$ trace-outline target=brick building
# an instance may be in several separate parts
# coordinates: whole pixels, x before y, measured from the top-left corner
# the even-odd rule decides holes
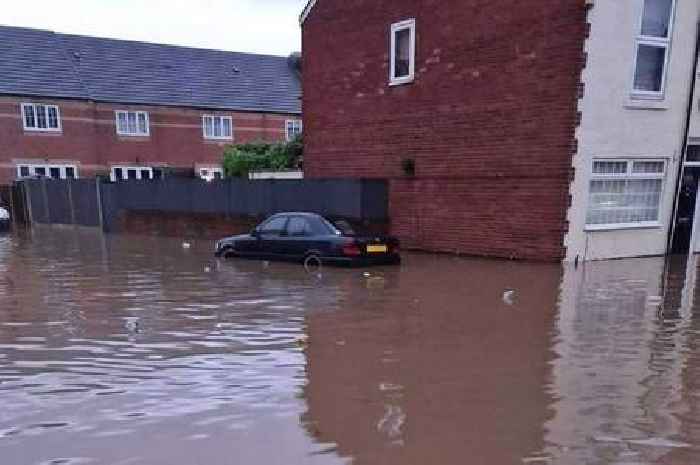
[[[0,136],[0,184],[6,184],[17,178],[40,175],[58,178],[110,175],[114,179],[152,179],[173,174],[199,175],[205,177],[219,176],[224,145],[233,143],[255,141],[283,141],[301,131],[301,89],[298,57],[277,57],[60,34],[48,31],[0,26]]]
[[[361,0],[349,1],[311,0],[302,13],[306,176],[314,177],[355,176],[390,178],[392,230],[409,246],[430,250],[543,260],[582,260],[664,254],[670,250],[700,250],[699,215],[694,216],[700,173],[700,107],[695,102],[698,25],[700,4],[697,0]]]
[[[586,31],[586,10],[583,0],[399,0],[338,2],[333,0],[311,1],[303,15],[303,105],[305,117],[305,175],[311,177],[388,177],[391,181],[390,207],[393,231],[407,246],[430,250],[505,257],[562,259],[572,158],[576,145],[577,97]]]

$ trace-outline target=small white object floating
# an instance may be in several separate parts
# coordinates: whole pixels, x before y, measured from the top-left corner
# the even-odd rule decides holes
[[[184,249],[188,249],[191,248],[191,243],[187,242],[183,242],[182,245],[182,246]]]
[[[503,291],[502,301],[508,305],[513,305],[514,301],[515,293],[515,291],[511,289],[507,289]]]
[[[211,267],[207,266],[205,266],[204,271],[207,273],[211,272]]]

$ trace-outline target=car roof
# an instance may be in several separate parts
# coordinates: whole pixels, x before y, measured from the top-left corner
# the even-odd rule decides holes
[[[273,217],[284,216],[296,216],[315,217],[320,217],[322,218],[323,216],[319,214],[310,212],[282,212],[274,215],[273,216]]]

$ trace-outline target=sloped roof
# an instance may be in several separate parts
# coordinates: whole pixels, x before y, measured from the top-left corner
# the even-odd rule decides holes
[[[232,52],[62,34],[40,30],[0,26],[0,94],[75,98],[118,103],[145,104],[253,111],[291,113],[301,113],[301,88],[299,72],[290,59],[283,57]]]

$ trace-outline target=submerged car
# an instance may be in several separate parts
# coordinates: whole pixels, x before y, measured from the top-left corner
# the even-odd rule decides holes
[[[399,240],[391,236],[363,235],[356,233],[348,222],[344,220],[332,221],[320,215],[312,213],[280,213],[270,217],[255,228],[248,234],[230,237],[218,241],[215,246],[215,255],[221,257],[240,257],[273,260],[300,261],[318,261],[324,264],[355,265],[396,264],[400,263]]]
[[[5,231],[9,229],[10,225],[10,216],[8,210],[0,206],[0,231]]]

